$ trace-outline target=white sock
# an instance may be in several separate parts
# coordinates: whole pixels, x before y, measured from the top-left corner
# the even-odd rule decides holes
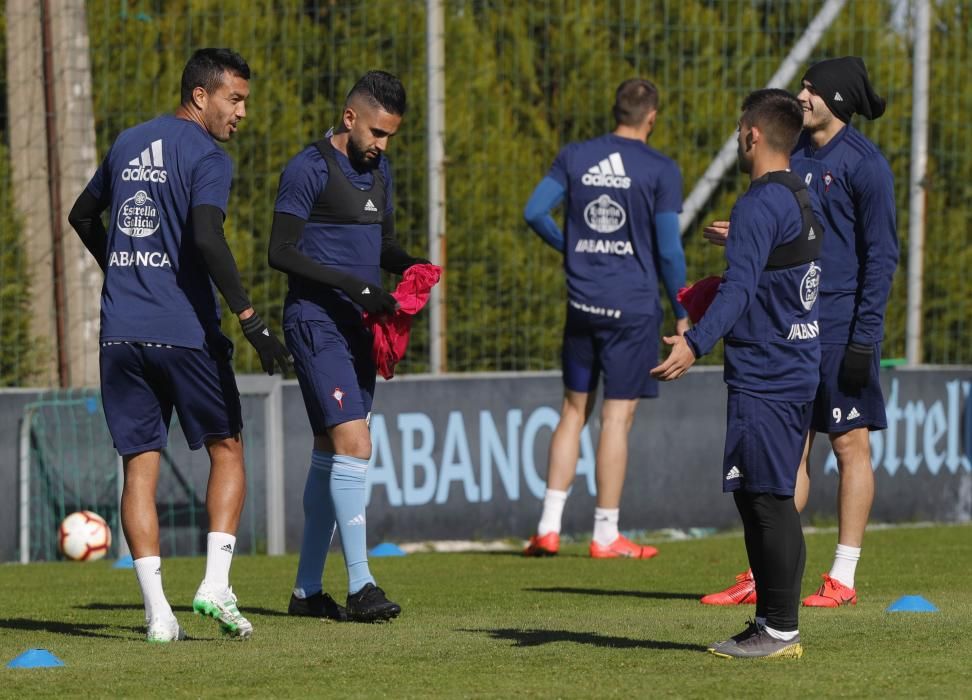
[[[786,632],[777,630],[765,625],[763,627],[770,636],[781,641],[790,641],[795,638],[799,634],[798,630],[790,631]]]
[[[562,520],[562,516],[568,493],[567,491],[554,490],[548,488],[545,492],[542,515],[537,530],[538,535],[543,536],[551,532],[560,533]]]
[[[595,509],[593,539],[597,544],[604,546],[612,544],[619,536],[618,526],[619,516],[619,508],[612,509],[596,507]]]
[[[230,567],[232,563],[233,553],[235,549],[236,537],[227,533],[217,532],[209,532],[207,538],[207,551],[206,570],[204,578],[205,582],[214,588],[223,589],[229,586],[228,580]]]
[[[134,569],[142,593],[145,610],[146,624],[154,618],[165,619],[173,617],[171,607],[164,594],[161,575],[161,560],[159,556],[149,556],[134,560]]]
[[[861,553],[861,548],[857,547],[852,547],[838,544],[836,548],[835,557],[832,567],[829,574],[831,578],[835,579],[844,585],[853,589],[855,586],[855,577],[856,569]]]

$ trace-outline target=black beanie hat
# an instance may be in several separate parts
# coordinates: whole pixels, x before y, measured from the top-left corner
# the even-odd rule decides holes
[[[884,113],[886,104],[885,99],[877,95],[870,83],[865,65],[861,58],[852,56],[820,61],[810,67],[806,72],[802,80],[809,83],[837,118],[844,122],[849,122],[854,112],[868,119],[876,119]]]

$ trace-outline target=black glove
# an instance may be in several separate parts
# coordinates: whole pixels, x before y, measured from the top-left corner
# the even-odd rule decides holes
[[[286,371],[290,364],[289,359],[290,355],[287,349],[269,329],[256,313],[246,319],[240,321],[245,338],[255,349],[259,356],[263,370],[269,375],[274,375],[274,360],[279,365],[282,371]]]
[[[420,264],[433,264],[429,260],[422,258],[418,257],[414,257],[410,263],[409,267]]]
[[[859,392],[870,381],[873,352],[873,346],[862,345],[857,343],[850,343],[846,348],[839,374],[839,381],[844,387],[852,392]]]
[[[343,291],[356,303],[370,314],[391,314],[396,310],[398,303],[394,297],[379,286],[356,279],[352,279],[342,286]]]

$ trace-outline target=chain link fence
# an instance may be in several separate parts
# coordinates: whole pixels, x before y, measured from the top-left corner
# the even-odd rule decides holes
[[[743,95],[765,84],[824,4],[824,0],[538,0],[529,4],[503,0],[445,0],[446,201],[445,370],[458,372],[557,368],[565,290],[559,259],[521,221],[524,202],[563,144],[611,130],[613,91],[621,80],[638,74],[658,83],[663,101],[651,144],[680,163],[687,194],[734,128]],[[418,0],[265,0],[236,4],[204,0],[91,0],[84,4],[96,144],[91,169],[122,129],[177,107],[180,71],[194,48],[227,45],[242,53],[254,70],[246,124],[227,148],[237,167],[225,230],[257,310],[278,328],[286,279],[266,265],[266,251],[278,176],[288,159],[336,122],[347,90],[362,72],[376,67],[398,74],[408,90],[409,109],[389,150],[395,181],[397,229],[406,250],[422,256],[428,245],[426,165],[426,3]],[[972,363],[968,299],[972,200],[972,88],[966,78],[972,71],[972,9],[966,0],[933,2],[928,198],[925,261],[923,351],[927,363]],[[883,150],[895,173],[902,255],[888,311],[884,356],[904,356],[912,72],[912,3],[905,0],[849,0],[813,50],[811,60],[850,54],[863,56],[875,85],[890,105],[881,120],[854,123]],[[0,384],[54,385],[56,297],[39,309],[40,283],[27,277],[26,242],[38,239],[14,206],[8,91],[12,58],[4,46],[7,60],[0,70],[0,316]],[[701,241],[701,223],[725,216],[747,183],[740,175],[728,173],[684,237],[690,280],[722,270],[721,251]],[[420,316],[401,373],[429,371],[429,319]],[[224,324],[237,342],[237,371],[259,371],[257,360],[233,323]]]

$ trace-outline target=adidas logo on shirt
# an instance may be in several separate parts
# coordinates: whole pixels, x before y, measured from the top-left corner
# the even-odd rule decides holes
[[[843,97],[841,95],[838,90],[838,92],[835,92],[834,98],[833,98],[835,102],[840,101],[844,101]]]
[[[164,168],[162,145],[162,140],[158,139],[152,142],[149,147],[144,149],[139,156],[130,160],[128,165],[133,166],[122,170],[122,181],[149,181],[161,184],[167,181],[167,172]]]
[[[591,186],[604,187],[620,189],[629,189],[631,185],[631,179],[627,177],[620,153],[615,152],[588,169],[581,179],[583,184]]]
[[[733,465],[726,475],[725,480],[731,480],[741,478],[742,474],[736,465]]]
[[[374,212],[378,212],[377,208],[374,204],[371,199],[368,199],[364,207],[364,211]]]
[[[860,417],[860,413],[856,407],[852,407],[852,409],[848,413],[846,417],[847,420],[853,420]]]

